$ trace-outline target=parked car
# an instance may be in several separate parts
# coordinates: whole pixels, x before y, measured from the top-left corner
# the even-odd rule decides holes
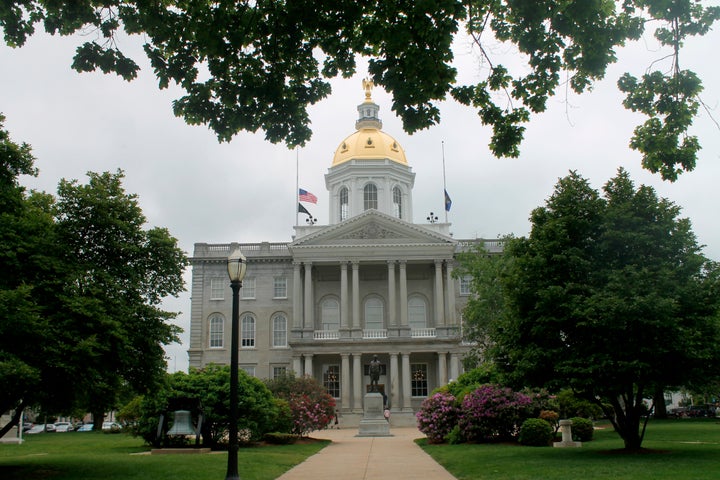
[[[29,422],[24,422],[22,428],[23,432],[27,432],[29,430],[34,426],[33,423]]]
[[[50,433],[51,432],[55,432],[55,425],[53,424],[37,424],[34,426],[26,432],[24,433],[29,434],[34,434],[46,432]]]
[[[79,432],[85,432],[92,431],[93,429],[93,424],[84,424],[80,426],[79,426],[76,431]]]
[[[41,433],[45,431],[45,427],[44,424],[38,424],[33,426],[24,433],[29,434],[34,434]]]
[[[55,425],[55,431],[58,432],[69,432],[74,431],[74,426],[69,422],[57,422],[53,425]]]
[[[115,422],[103,422],[102,426],[102,430],[105,431],[119,432],[122,428],[121,425]]]

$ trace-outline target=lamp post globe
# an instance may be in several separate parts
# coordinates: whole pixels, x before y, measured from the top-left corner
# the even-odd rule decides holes
[[[239,332],[239,292],[246,272],[247,264],[246,258],[238,248],[234,248],[227,260],[227,267],[232,293],[231,357],[230,362],[230,417],[228,445],[228,458],[226,480],[239,480],[238,465],[238,354]]]

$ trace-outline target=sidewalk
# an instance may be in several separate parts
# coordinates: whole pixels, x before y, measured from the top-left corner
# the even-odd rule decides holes
[[[392,437],[356,437],[358,428],[347,428],[338,430],[326,430],[311,433],[312,438],[332,439],[331,444],[281,476],[277,480],[368,480],[372,479],[413,480],[455,480],[452,476],[412,441],[423,436],[416,428],[391,428]]]

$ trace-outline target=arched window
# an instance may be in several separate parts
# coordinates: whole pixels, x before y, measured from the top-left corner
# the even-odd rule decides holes
[[[278,314],[273,317],[272,324],[273,332],[272,330],[273,347],[279,348],[287,346],[287,317],[283,314]]]
[[[395,186],[393,189],[393,212],[394,216],[398,218],[402,218],[402,193],[399,187]]]
[[[240,334],[241,340],[241,347],[246,348],[251,348],[255,347],[255,319],[251,314],[247,314],[242,317],[241,324],[241,330]]]
[[[327,331],[337,331],[340,327],[340,317],[339,302],[333,298],[328,298],[323,301],[321,307],[321,318],[322,330]]]
[[[427,308],[425,299],[418,295],[413,295],[408,300],[408,322],[411,329],[422,329],[427,328]]]
[[[378,201],[377,188],[374,184],[370,183],[364,187],[364,210],[373,209],[378,209]]]
[[[220,314],[215,314],[210,317],[209,322],[209,348],[224,348],[224,319]]]
[[[384,328],[384,312],[383,303],[381,299],[377,297],[369,297],[365,303],[365,329],[370,330],[380,330]]]
[[[339,207],[340,221],[346,220],[349,216],[349,195],[347,187],[342,187],[339,193]]]

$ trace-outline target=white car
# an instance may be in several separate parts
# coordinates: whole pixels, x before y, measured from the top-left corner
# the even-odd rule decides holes
[[[69,422],[57,422],[53,425],[55,426],[55,431],[58,432],[67,432],[74,431],[74,426]]]
[[[27,431],[24,433],[29,434],[34,434],[46,432],[55,432],[55,425],[53,424],[36,424],[31,428]]]
[[[121,425],[115,422],[103,422],[102,426],[102,430],[105,431],[111,431],[116,432],[121,430],[122,429]]]

